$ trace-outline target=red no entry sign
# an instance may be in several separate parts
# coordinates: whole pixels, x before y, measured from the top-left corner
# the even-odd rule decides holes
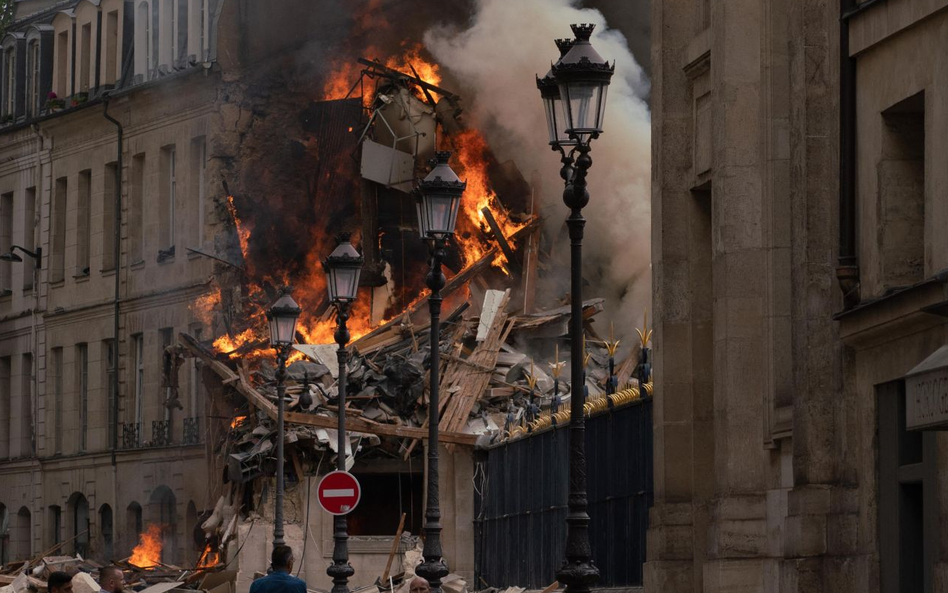
[[[333,515],[344,515],[355,509],[361,497],[361,491],[359,483],[353,475],[347,472],[336,470],[323,477],[317,488],[318,501],[324,510]]]

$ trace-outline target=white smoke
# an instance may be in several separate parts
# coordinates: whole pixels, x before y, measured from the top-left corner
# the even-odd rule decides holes
[[[592,23],[597,25],[591,42],[606,60],[615,60],[617,70],[610,87],[603,135],[592,144],[593,165],[588,177],[591,202],[583,211],[587,220],[584,247],[584,273],[590,284],[583,297],[601,296],[607,298],[607,317],[615,322],[617,336],[629,337],[650,301],[650,119],[647,103],[648,83],[621,33],[608,28],[599,10],[577,7],[577,0],[476,0],[474,15],[466,28],[458,29],[442,25],[426,32],[425,44],[441,65],[466,88],[465,101],[472,123],[484,131],[499,160],[513,159],[530,181],[532,171],[542,180],[542,213],[547,220],[546,232],[559,236],[568,211],[562,201],[558,154],[550,151],[541,99],[535,85],[535,75],[544,76],[559,55],[553,39],[571,37],[570,23]],[[556,250],[564,288],[568,287],[568,239],[566,245]]]

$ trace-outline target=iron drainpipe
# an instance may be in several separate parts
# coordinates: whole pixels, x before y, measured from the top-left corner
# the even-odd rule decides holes
[[[121,208],[124,130],[122,124],[108,113],[110,97],[106,94],[103,103],[104,107],[103,114],[106,119],[117,127],[117,155],[115,175],[113,258],[113,263],[115,272],[114,289],[114,304],[112,365],[113,371],[111,379],[113,395],[112,408],[112,429],[111,462],[114,469],[116,462],[116,454],[118,438],[119,364],[120,300],[120,270]]]
[[[840,36],[839,41],[840,63],[839,182],[838,208],[839,212],[839,242],[838,263],[836,271],[837,279],[844,298],[844,308],[848,309],[858,304],[860,300],[858,259],[856,249],[856,175],[855,166],[856,136],[856,59],[849,55],[849,19],[856,7],[856,0],[840,0]]]

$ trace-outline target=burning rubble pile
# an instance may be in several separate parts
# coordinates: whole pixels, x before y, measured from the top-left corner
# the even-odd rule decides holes
[[[298,140],[317,163],[318,176],[310,185],[311,207],[323,218],[310,243],[288,242],[269,214],[250,197],[236,192],[227,201],[241,264],[220,265],[214,278],[215,292],[195,305],[195,311],[220,332],[213,342],[182,335],[169,368],[176,369],[184,357],[200,358],[214,385],[239,394],[230,412],[241,418],[231,439],[230,477],[239,482],[264,473],[263,461],[271,450],[276,397],[274,357],[269,350],[264,311],[283,285],[292,284],[294,297],[304,310],[287,385],[290,439],[315,444],[320,451],[337,455],[334,435],[338,372],[333,332],[335,325],[319,261],[332,249],[330,227],[359,236],[365,263],[360,297],[347,324],[354,337],[348,371],[346,418],[360,448],[379,447],[377,454],[408,458],[425,433],[429,327],[422,286],[428,258],[415,224],[413,184],[425,175],[428,162],[438,149],[453,149],[452,166],[467,183],[449,260],[441,336],[441,434],[446,443],[491,443],[564,420],[571,379],[561,353],[567,349],[568,295],[537,294],[540,279],[560,273],[546,258],[558,237],[543,237],[537,188],[523,177],[513,162],[498,163],[480,132],[467,123],[459,96],[441,86],[439,66],[426,60],[421,46],[409,46],[402,54],[384,61],[363,58],[340,63],[325,83],[323,101],[314,101],[299,115],[302,128],[308,135]],[[606,308],[602,298],[583,303],[587,343],[585,385],[591,401],[623,392],[625,398],[638,397],[638,381],[648,381],[648,360],[641,347],[620,349],[611,329],[607,338],[597,333],[592,321]],[[330,461],[312,458],[309,447],[300,447],[301,465]],[[356,197],[350,202],[337,198],[340,190]],[[253,192],[256,178],[242,186]],[[641,332],[642,346],[647,346],[649,334]],[[283,252],[297,250],[289,261]]]
[[[147,593],[164,593],[168,591],[204,591],[210,593],[234,593],[235,571],[229,571],[210,540],[193,567],[181,567],[162,561],[163,538],[165,526],[151,523],[139,536],[139,541],[129,557],[109,563],[123,570],[126,589]],[[106,565],[81,556],[55,555],[78,540],[89,535],[87,530],[46,550],[31,559],[15,561],[0,567],[0,592],[7,593],[43,592],[47,590],[47,582],[52,572],[62,571],[72,576],[72,593],[97,593],[101,591],[99,584],[99,572]]]
[[[269,349],[264,310],[288,283],[303,311],[286,384],[287,459],[297,482],[332,465],[334,456],[344,454],[351,466],[356,455],[409,459],[426,434],[429,332],[423,277],[427,270],[427,252],[416,228],[413,187],[437,149],[453,149],[452,166],[467,183],[449,259],[439,348],[441,352],[441,440],[450,445],[488,445],[567,421],[570,386],[567,361],[568,295],[538,294],[539,279],[561,273],[546,259],[558,237],[543,237],[537,188],[526,181],[513,162],[498,163],[480,132],[466,123],[460,97],[442,87],[437,65],[425,61],[416,46],[388,61],[358,59],[359,69],[343,63],[325,84],[323,101],[313,101],[300,115],[303,150],[319,163],[308,200],[322,220],[308,244],[290,236],[251,197],[235,191],[226,204],[236,238],[233,258],[243,262],[218,265],[212,294],[195,304],[194,311],[216,330],[217,339],[204,341],[183,333],[169,353],[167,386],[176,394],[176,370],[186,357],[199,359],[218,416],[234,419],[216,433],[217,450],[226,460],[224,505],[255,509],[263,489],[254,479],[272,473],[277,405],[275,358]],[[587,335],[584,384],[588,394],[587,412],[640,398],[640,382],[650,394],[647,327],[640,331],[641,346],[621,350],[610,326],[608,338],[595,330],[594,319],[606,309],[602,298],[584,302],[583,318]],[[338,367],[333,332],[335,325],[319,262],[332,248],[328,228],[340,228],[360,238],[365,261],[361,293],[347,324],[353,335],[347,372],[347,408],[338,410]],[[347,451],[336,451],[337,414],[345,412],[351,439]],[[241,186],[249,192],[256,188],[257,177]],[[339,200],[340,188],[356,199]],[[297,250],[289,260],[282,252]]]

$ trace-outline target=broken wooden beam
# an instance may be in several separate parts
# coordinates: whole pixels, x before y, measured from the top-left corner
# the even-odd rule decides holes
[[[203,360],[208,368],[215,372],[222,380],[229,381],[233,384],[233,388],[243,395],[253,406],[267,414],[271,419],[276,420],[278,412],[275,404],[257,390],[242,376],[214,358],[207,356],[206,350],[189,335],[182,333],[178,335],[183,346]],[[376,423],[363,418],[347,418],[347,429],[375,435],[424,439],[428,439],[428,431],[423,428],[392,425]],[[338,418],[297,412],[284,412],[284,421],[298,424],[326,428],[338,428]],[[454,432],[441,432],[440,439],[447,443],[473,446],[477,439],[477,435]]]
[[[507,260],[508,268],[514,276],[519,276],[520,272],[520,268],[515,259],[515,255],[509,243],[500,228],[489,208],[485,206],[481,210],[494,237],[497,243]]]

